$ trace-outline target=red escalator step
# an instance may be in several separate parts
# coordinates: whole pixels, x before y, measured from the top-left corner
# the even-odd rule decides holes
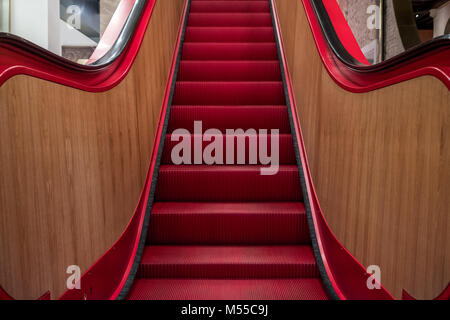
[[[190,132],[194,133],[194,121],[202,121],[203,130],[214,128],[221,130],[223,133],[227,129],[236,129],[240,128],[244,130],[251,128],[259,131],[259,129],[279,129],[281,134],[291,133],[287,109],[287,106],[183,106],[179,105],[177,106],[172,106],[168,127],[168,132],[170,133],[177,129],[182,128],[186,129]]]
[[[327,295],[320,279],[316,278],[311,279],[297,278],[292,279],[258,279],[244,280],[240,279],[236,280],[214,279],[137,279],[134,283],[128,296],[129,300],[318,300],[327,299]]]
[[[272,19],[270,13],[190,13],[188,21],[188,26],[197,26],[207,27],[238,26],[243,27],[241,26],[250,27],[248,26],[259,27],[265,26],[268,27],[272,27]]]
[[[310,242],[309,233],[304,205],[300,202],[205,202],[156,202],[152,207],[147,243],[164,245],[183,244],[192,244],[215,245],[225,244],[258,245],[305,244]]]
[[[270,13],[269,1],[247,1],[241,0],[243,1],[191,1],[190,13],[209,12],[245,12],[259,12]]]
[[[173,104],[178,105],[285,105],[285,96],[282,82],[192,82],[178,81],[176,84]]]
[[[273,29],[272,27],[187,27],[185,35],[185,41],[188,42],[251,42],[271,42],[275,41]]]
[[[274,60],[278,59],[278,54],[276,44],[271,42],[267,43],[259,43],[255,42],[251,43],[229,43],[209,42],[205,43],[185,42],[182,51],[182,59],[185,60]]]
[[[272,61],[182,61],[180,64],[177,80],[182,81],[282,81],[279,62],[277,59]]]
[[[272,278],[315,278],[319,276],[317,266],[311,246],[292,245],[294,246],[147,246],[144,251],[138,271],[137,277],[142,278],[209,278],[222,279],[226,278],[239,279]]]
[[[273,27],[269,0],[190,0],[190,7],[175,87],[173,91],[168,123],[151,211],[146,243],[135,279],[128,294],[128,299],[171,300],[286,300],[327,299],[313,251],[295,152]],[[218,164],[206,165],[202,156],[199,164],[194,164],[194,143],[201,135],[194,135],[194,121],[201,121],[201,134],[210,129],[219,129],[224,154]],[[270,134],[273,129],[279,129],[279,156],[278,171],[272,175],[264,175],[267,165],[262,166],[256,143],[256,164],[249,164],[249,143],[257,139],[261,129],[269,131],[268,154],[272,156]],[[174,165],[171,152],[180,141],[172,141],[176,129],[186,129],[191,143],[188,164]],[[226,129],[245,131],[245,164],[237,164],[237,136],[233,139],[234,164],[225,164],[230,152],[227,147]],[[212,142],[202,142],[201,153]]]
[[[294,152],[292,137],[290,134],[281,134],[278,139],[279,153],[279,164],[284,165],[289,164],[291,165],[296,164],[296,160]],[[172,134],[167,134],[166,136],[162,159],[162,164],[173,164],[171,157],[173,147],[179,143],[183,139],[191,139],[191,152],[190,163],[185,164],[194,164],[194,137],[197,137],[197,141],[202,141],[202,136],[200,135],[194,135],[184,136],[179,139],[179,141],[172,141]],[[245,150],[243,154],[245,155],[245,163],[249,163],[249,150],[250,138],[256,147],[256,155],[257,164],[261,164],[258,154],[258,148],[259,134],[246,136],[238,135],[233,139],[234,143],[234,148],[230,148],[230,150],[234,150],[234,164],[237,164],[238,148],[237,141],[245,141]],[[227,143],[227,137],[223,131],[222,143],[223,145],[223,160],[225,164],[228,152]],[[272,156],[270,130],[268,130],[267,143],[268,155]],[[202,144],[202,150],[212,142],[203,140]]]
[[[190,201],[194,202],[199,201],[230,201],[253,202],[264,201],[268,202],[287,201],[302,201],[302,197],[298,169],[296,165],[288,166],[280,166],[277,174],[273,175],[262,175],[260,170],[263,166],[253,166],[249,165],[241,166],[199,166],[182,165],[178,166],[168,165],[161,165],[158,177],[155,197],[156,201]]]

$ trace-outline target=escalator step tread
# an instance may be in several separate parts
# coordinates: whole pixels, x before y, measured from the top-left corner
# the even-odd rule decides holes
[[[281,76],[279,60],[259,61],[193,61],[185,60],[180,63],[179,72],[177,80],[182,81],[281,81]]]
[[[267,42],[263,43],[259,42],[237,42],[231,43],[209,42],[185,42],[182,51],[182,60],[274,60],[278,59],[278,54],[276,44],[273,42]]]
[[[272,19],[270,13],[191,13],[188,20],[188,26],[217,27],[225,26],[229,27],[232,26],[247,27],[251,26],[258,27],[265,26],[272,27]]]
[[[152,245],[145,248],[137,276],[141,278],[227,278],[237,279],[243,278],[315,278],[319,276],[318,270],[312,249],[309,245],[271,246],[199,246],[180,245],[176,246],[162,246]]]
[[[156,202],[152,207],[149,230],[147,237],[147,244],[162,244],[166,245],[181,244],[223,245],[227,244],[244,245],[271,245],[294,244],[309,244],[310,240],[305,208],[302,202],[171,202]]]
[[[271,300],[327,299],[313,251],[292,134],[269,1],[265,0],[192,0],[172,99],[158,174],[144,251],[135,280],[128,294],[128,299],[173,300]],[[275,128],[279,131],[279,159],[269,176],[260,153],[260,143],[253,149],[254,141],[265,138],[263,128],[270,135]],[[218,129],[223,135],[213,141],[223,148],[223,153],[216,154],[219,163],[207,166],[202,152],[212,141],[202,141],[204,132],[209,129]],[[233,138],[233,151],[227,145],[226,130],[234,130],[245,144],[245,164],[238,164],[237,137]],[[186,163],[180,165],[171,153],[181,140],[189,146],[189,154],[184,154]],[[272,146],[273,137],[267,140],[268,157],[277,146]],[[250,149],[259,151],[255,161],[250,161]],[[201,151],[201,157],[193,154],[195,150]],[[194,123],[202,128],[194,132]]]
[[[188,42],[275,42],[273,27],[187,27],[185,35],[185,41]]]
[[[238,1],[191,1],[190,13],[207,12],[231,12],[235,13],[240,12],[246,13],[253,12],[251,13],[257,12],[270,13],[270,7],[268,1],[251,0],[249,1],[242,0]]]
[[[177,81],[175,88],[174,99],[173,103],[177,105],[268,105],[281,105],[285,104],[285,98],[283,84],[281,81],[266,81],[262,82],[254,81],[213,82],[209,81]]]
[[[255,152],[258,153],[258,143],[261,139],[260,134],[249,134],[247,135],[239,134],[231,136],[223,133],[222,142],[223,149],[221,158],[225,166],[226,164],[226,160],[229,156],[229,153],[233,155],[233,164],[237,164],[239,154],[240,155],[244,155],[245,163],[249,163],[250,156],[249,153],[250,145],[255,146]],[[202,141],[202,135],[193,134],[187,135],[178,135],[167,134],[161,162],[163,164],[174,164],[172,158],[172,151],[175,146],[185,140],[190,141],[190,152],[189,163],[184,164],[194,164],[194,150],[196,144],[202,145],[202,151],[212,142],[208,141]],[[278,146],[278,163],[282,165],[295,165],[296,161],[292,139],[292,135],[288,134],[282,134],[278,136],[278,143],[275,138],[274,143],[277,142]],[[267,130],[267,150],[268,155],[272,155],[271,145],[272,143],[271,131]],[[242,153],[238,147],[238,144],[243,142],[245,143],[245,147]],[[256,155],[255,159],[258,165],[263,165],[260,158]],[[232,141],[233,141],[234,147],[228,147],[226,143]],[[181,151],[174,154],[178,157]]]
[[[320,279],[316,278],[294,278],[292,279],[137,279],[130,291],[127,299],[134,300],[324,300],[328,298]]]
[[[232,106],[192,105],[175,105],[171,107],[171,112],[168,127],[168,133],[172,133],[175,129],[183,128],[192,133],[194,132],[194,121],[202,121],[202,126],[203,130],[211,128],[215,128],[224,132],[228,129],[254,129],[259,131],[259,129],[270,129],[275,128],[279,129],[280,134],[290,134],[291,130],[288,116],[287,107],[282,105],[247,106],[237,105]]]
[[[155,198],[158,201],[232,201],[251,202],[264,201],[268,202],[285,201],[302,201],[298,169],[296,165],[280,165],[277,173],[273,175],[261,175],[262,166],[254,165],[232,165],[228,166],[212,165],[162,165],[159,170]]]

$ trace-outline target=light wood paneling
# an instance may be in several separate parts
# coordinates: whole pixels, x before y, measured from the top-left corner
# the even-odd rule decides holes
[[[383,285],[399,299],[403,287],[418,298],[433,298],[443,290],[450,279],[450,96],[446,87],[434,77],[422,77],[386,88],[363,94],[353,94],[342,89],[330,78],[319,57],[301,0],[276,0],[288,62],[295,92],[296,101],[315,187],[326,218],[336,236],[355,257],[366,266],[380,265]]]
[[[50,288],[53,297],[57,297],[64,291],[67,277],[66,268],[70,265],[79,265],[83,271],[92,264],[107,250],[123,231],[133,212],[138,200],[146,173],[169,69],[179,21],[184,0],[157,1],[141,50],[130,73],[121,84],[108,92],[97,94],[84,92],[26,76],[17,76],[6,82],[0,89],[0,284],[11,294],[17,298],[35,298]]]

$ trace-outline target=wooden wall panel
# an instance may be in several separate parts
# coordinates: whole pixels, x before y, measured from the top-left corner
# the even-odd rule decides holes
[[[0,89],[0,284],[16,298],[34,299],[50,288],[53,297],[57,297],[64,291],[67,277],[66,268],[70,265],[79,265],[83,271],[97,260],[120,235],[131,217],[138,200],[145,177],[171,60],[184,0],[157,1],[141,50],[130,73],[120,85],[105,93],[88,93],[26,76],[17,76],[6,82]]]
[[[321,62],[301,1],[297,0],[276,0],[288,62],[292,78],[297,106],[315,187],[326,218],[336,236],[355,257],[366,266],[380,265],[382,283],[399,299],[403,287],[418,298],[433,298],[443,290],[450,278],[450,93],[440,81],[432,77],[423,77],[372,92],[361,94],[353,94],[342,89],[332,80]]]

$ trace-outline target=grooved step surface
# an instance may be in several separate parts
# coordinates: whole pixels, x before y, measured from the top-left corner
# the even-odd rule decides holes
[[[237,280],[223,279],[137,279],[130,291],[128,298],[136,300],[309,300],[324,300],[328,298],[320,279],[315,278],[311,279],[295,278],[290,279],[255,279],[245,280],[241,279]]]
[[[188,26],[203,27],[247,27],[251,26],[258,27],[272,27],[272,19],[270,13],[191,13],[188,20]]]
[[[219,279],[230,278],[234,279],[257,278],[315,278],[319,276],[317,267],[311,247],[307,246],[187,246],[149,246],[145,249],[138,272],[137,276],[141,278],[214,278]]]
[[[284,87],[281,81],[275,82],[212,82],[208,81],[200,82],[192,82],[178,81],[176,84],[173,104],[178,105],[285,105]]]
[[[264,202],[156,202],[151,210],[149,231],[147,237],[147,244],[161,244],[170,245],[174,244],[221,245],[229,244],[256,245],[309,244],[310,240],[305,208],[302,202],[276,202],[272,203]]]
[[[228,164],[244,164],[254,162],[254,164],[262,165],[260,154],[260,145],[258,141],[266,141],[267,151],[262,153],[270,157],[274,156],[274,158],[270,158],[274,163],[275,159],[275,155],[278,155],[278,163],[282,165],[290,164],[295,166],[296,162],[292,139],[292,135],[284,134],[278,135],[278,139],[272,138],[271,131],[268,129],[266,139],[257,134],[248,134],[224,135],[217,140],[221,143],[216,143],[215,137],[211,137],[211,141],[205,141],[206,136],[192,134],[188,135],[173,134],[167,134],[162,159],[162,164],[176,164],[172,162],[172,155],[177,159],[189,160],[183,164],[194,164],[194,151],[195,145],[202,146],[200,153],[204,155],[204,151],[212,143],[223,147],[218,150],[222,153],[220,158],[223,164],[227,164],[227,159],[232,160]],[[188,141],[190,148],[183,148],[183,150],[190,150],[190,156],[185,155],[183,151],[176,151],[182,147],[172,149],[179,144],[184,145],[184,141]],[[272,150],[272,143],[278,146],[278,150]],[[254,150],[251,157],[249,154],[250,147]],[[208,154],[215,154],[215,152],[208,152]],[[239,159],[243,163],[238,163]],[[173,155],[171,150],[175,151]]]
[[[188,27],[185,34],[185,41],[188,42],[274,42],[274,33],[272,27]]]
[[[274,300],[327,299],[313,251],[295,151],[271,13],[268,0],[192,0],[172,97],[157,179],[144,251],[135,279],[127,299],[178,300]],[[268,171],[267,162],[274,166]]]
[[[268,202],[281,201],[302,201],[298,169],[296,165],[286,165],[280,166],[277,174],[273,175],[261,175],[261,168],[264,166],[253,166],[249,165],[237,166],[216,166],[200,165],[196,166],[182,165],[178,166],[170,165],[161,165],[159,173],[155,197],[156,201],[239,201],[243,202],[247,201],[251,202],[262,201]]]
[[[279,61],[274,60],[272,61],[183,61],[180,63],[179,74],[177,80],[182,81],[281,81],[281,77]]]
[[[185,43],[182,52],[182,60],[271,60],[278,59],[278,54],[275,42],[261,43],[254,42],[252,43],[221,43],[217,42],[197,43],[192,42],[190,43]]]
[[[281,134],[290,134],[290,125],[286,106],[205,106],[186,106],[178,105],[172,107],[168,127],[168,133],[172,133],[176,129],[182,128],[194,133],[194,121],[202,121],[202,126],[203,130],[213,128],[226,132],[227,129],[244,129],[242,130],[253,129],[258,130],[263,129],[278,128]]]
[[[192,1],[191,6],[191,13],[208,12],[217,12],[242,13],[270,13],[269,1]]]

